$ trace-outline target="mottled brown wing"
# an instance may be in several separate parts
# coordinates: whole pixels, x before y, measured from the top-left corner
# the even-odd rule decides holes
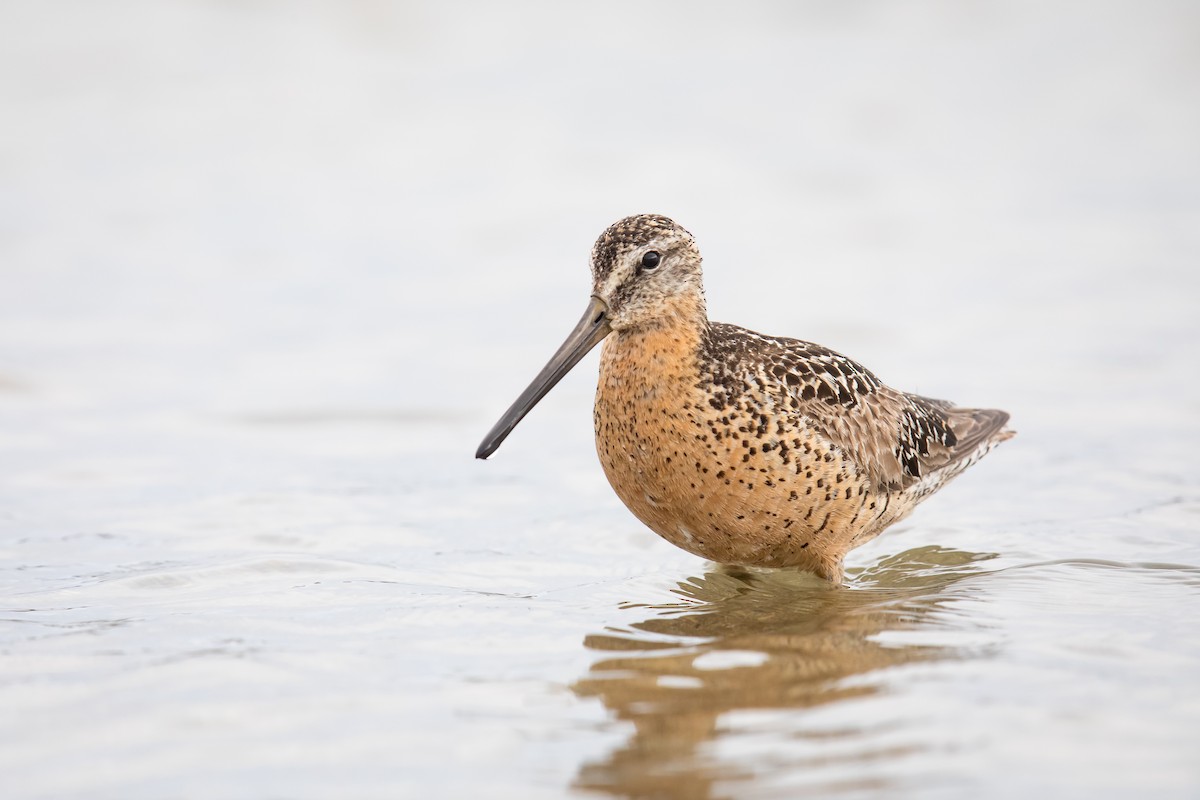
[[[883,490],[899,490],[966,457],[1003,427],[1008,415],[1002,412],[954,408],[952,403],[900,392],[884,385],[872,372],[856,362],[822,346],[800,340],[765,336],[731,325],[714,325],[711,337],[718,363],[723,365],[732,391],[736,388],[738,374],[745,390],[752,384],[762,392],[777,394],[776,400],[842,451]]]

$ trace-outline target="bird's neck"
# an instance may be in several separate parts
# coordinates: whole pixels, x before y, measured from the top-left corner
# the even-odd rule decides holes
[[[627,380],[636,376],[645,381],[686,377],[696,371],[697,354],[709,329],[703,294],[688,294],[666,300],[654,319],[645,323],[616,331],[605,340],[602,359],[602,372],[611,377]]]

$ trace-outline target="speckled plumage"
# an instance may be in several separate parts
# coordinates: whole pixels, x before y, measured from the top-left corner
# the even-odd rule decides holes
[[[572,355],[566,369],[604,337],[595,409],[596,445],[603,468],[616,493],[637,517],[661,536],[689,552],[721,563],[802,568],[839,583],[845,554],[909,513],[914,506],[1010,435],[1004,411],[955,408],[951,403],[893,390],[860,364],[816,344],[757,333],[707,319],[701,276],[701,257],[690,234],[667,217],[643,215],[621,219],[602,234],[592,252],[593,315],[587,346]],[[507,416],[509,427],[479,449],[485,458],[511,429],[520,400]]]

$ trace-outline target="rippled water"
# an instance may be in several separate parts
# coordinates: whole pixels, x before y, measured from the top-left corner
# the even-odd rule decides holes
[[[179,4],[11,4],[0,10],[0,633],[0,792],[6,797],[830,797],[1195,796],[1200,793],[1200,278],[1200,117],[1195,9],[1176,2],[1018,8],[1007,4],[761,4],[739,7],[611,5],[587,15],[551,4]],[[604,482],[590,441],[594,356],[567,378],[487,464],[471,458],[481,436],[553,350],[585,305],[590,241],[617,216],[649,209],[674,216],[699,237],[713,317],[833,345],[905,389],[1010,409],[1019,433],[901,525],[852,555],[845,589],[800,575],[717,568],[668,546],[630,517]]]

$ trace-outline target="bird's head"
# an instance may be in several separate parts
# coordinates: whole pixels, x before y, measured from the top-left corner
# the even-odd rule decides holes
[[[613,224],[601,235],[592,249],[591,260],[593,291],[585,314],[549,362],[486,436],[476,452],[477,458],[487,458],[540,399],[589,351],[611,333],[641,330],[675,323],[683,319],[705,324],[706,318],[701,275],[701,257],[691,234],[667,217],[645,214],[627,217]]]

